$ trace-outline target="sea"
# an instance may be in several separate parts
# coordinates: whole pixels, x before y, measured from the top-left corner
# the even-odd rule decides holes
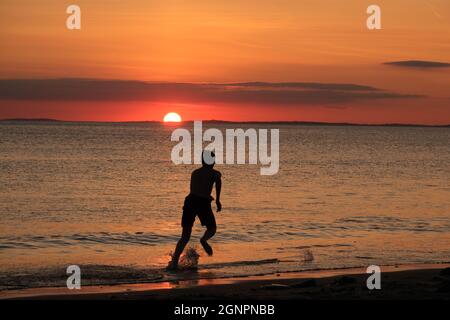
[[[218,226],[216,235],[210,241],[215,255],[208,257],[198,242],[204,230],[197,219],[188,248],[187,263],[177,272],[167,272],[165,268],[181,233],[181,217],[184,198],[189,193],[190,173],[200,165],[172,163],[171,152],[177,142],[171,141],[171,133],[178,128],[192,129],[192,122],[171,125],[155,122],[110,123],[42,121],[1,121],[0,130],[0,290],[66,286],[68,265],[80,266],[82,285],[103,285],[253,276],[316,270],[384,265],[438,263],[450,262],[450,129],[445,127],[319,125],[295,123],[248,123],[214,122],[203,123],[205,128],[230,129],[279,129],[279,172],[273,175],[261,175],[260,164],[222,164],[214,167],[222,173],[222,211],[215,214]]]

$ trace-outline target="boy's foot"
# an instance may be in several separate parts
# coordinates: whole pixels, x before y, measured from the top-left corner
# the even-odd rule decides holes
[[[202,245],[206,253],[210,256],[214,255],[213,254],[213,250],[212,247],[208,244],[206,240],[201,239],[200,242]]]
[[[176,263],[176,262],[172,260],[171,262],[170,260],[166,268],[167,271],[174,271],[178,269],[178,263]]]

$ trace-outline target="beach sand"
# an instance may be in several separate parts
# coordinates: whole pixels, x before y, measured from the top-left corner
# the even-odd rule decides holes
[[[401,299],[450,299],[450,264],[387,266],[381,267],[381,290],[369,290],[365,284],[369,275],[364,268],[325,270],[290,273],[244,278],[218,279],[203,279],[184,281],[108,286],[101,286],[83,287],[77,292],[62,288],[41,288],[1,292],[0,299],[30,299],[97,300],[128,299],[137,300],[212,300],[216,299],[245,300],[285,300],[298,299],[302,300],[315,299],[386,299],[390,300]]]

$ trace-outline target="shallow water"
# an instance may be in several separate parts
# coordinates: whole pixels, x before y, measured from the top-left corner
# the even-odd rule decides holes
[[[377,264],[449,262],[450,255],[450,130],[446,128],[319,126],[244,124],[214,124],[216,128],[280,127],[280,172],[273,176],[260,176],[259,165],[217,165],[223,176],[223,211],[217,215],[218,233],[211,241],[216,255],[207,258],[198,242],[203,231],[199,224],[195,226],[191,243],[200,254],[198,270],[171,274],[161,271],[167,262],[180,233],[181,206],[189,188],[190,173],[196,166],[172,164],[170,135],[174,127],[153,123],[71,123],[1,122],[0,127],[0,288],[55,285],[65,285],[65,268],[71,264],[81,265],[84,284],[150,281],[188,277],[226,277],[298,270],[360,266]]]

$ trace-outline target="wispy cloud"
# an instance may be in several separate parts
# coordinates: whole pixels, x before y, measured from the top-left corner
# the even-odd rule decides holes
[[[124,80],[76,79],[6,79],[0,80],[0,99],[4,100],[81,101],[138,101],[200,103],[220,103],[274,105],[307,105],[342,104],[356,101],[388,99],[418,98],[422,95],[396,93],[365,85],[342,83],[326,83],[292,82],[275,83],[263,82],[229,83],[185,83],[151,82]]]
[[[442,15],[438,12],[434,5],[429,1],[425,1],[425,2],[435,16],[436,17],[439,19],[442,19]]]

